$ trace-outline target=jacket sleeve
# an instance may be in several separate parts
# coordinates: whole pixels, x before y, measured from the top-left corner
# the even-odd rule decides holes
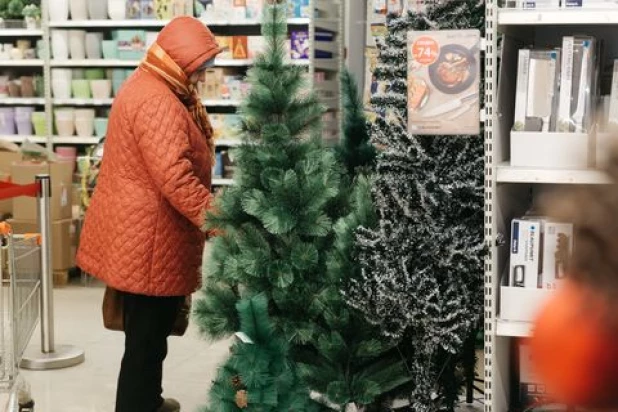
[[[175,209],[191,221],[194,225],[201,227],[204,220],[205,210],[212,204],[213,197],[208,187],[195,175],[191,158],[192,149],[189,139],[189,127],[186,109],[176,100],[167,96],[161,96],[150,100],[139,109],[134,120],[134,128],[137,145],[151,177],[163,195]]]

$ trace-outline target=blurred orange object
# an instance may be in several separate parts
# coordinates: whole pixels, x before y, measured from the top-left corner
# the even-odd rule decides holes
[[[566,283],[547,304],[537,319],[531,343],[531,352],[536,372],[547,386],[547,390],[560,402],[587,407],[618,407],[618,327],[616,321],[618,317],[618,302],[613,302],[600,291],[571,281]]]

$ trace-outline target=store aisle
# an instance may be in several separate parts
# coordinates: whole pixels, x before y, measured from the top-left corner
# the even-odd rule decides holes
[[[56,289],[55,294],[56,341],[60,343],[73,344],[85,349],[86,353],[86,362],[78,367],[54,371],[24,371],[23,375],[31,385],[37,412],[113,412],[117,377],[123,349],[123,337],[121,333],[108,331],[103,328],[101,317],[101,305],[104,289],[100,287],[89,287],[73,286],[63,289]],[[176,398],[183,404],[183,411],[192,412],[205,403],[207,392],[216,371],[216,367],[226,356],[229,346],[229,342],[211,343],[200,339],[193,325],[184,338],[170,338],[170,348],[164,376],[165,395]],[[40,336],[37,329],[30,344],[39,348]]]

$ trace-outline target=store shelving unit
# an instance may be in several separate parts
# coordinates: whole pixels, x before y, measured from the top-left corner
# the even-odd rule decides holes
[[[510,130],[513,123],[514,99],[518,49],[529,44],[550,45],[560,45],[561,36],[583,33],[591,34],[606,40],[606,55],[618,58],[618,45],[612,41],[618,33],[618,8],[602,9],[538,9],[534,10],[500,9],[498,0],[487,0],[486,67],[485,174],[486,178],[485,229],[486,240],[490,253],[485,266],[485,412],[506,412],[511,410],[512,366],[514,355],[512,351],[514,339],[529,337],[532,333],[532,323],[504,320],[500,318],[500,291],[503,273],[508,273],[510,229],[510,220],[524,214],[539,194],[558,185],[596,185],[608,183],[608,179],[603,173],[595,169],[573,170],[554,170],[514,167],[510,166]]]
[[[335,113],[334,120],[326,121],[326,127],[333,131],[339,131],[339,75],[343,62],[343,0],[311,0],[311,7],[315,12],[315,17],[307,18],[291,18],[287,20],[291,30],[308,30],[311,39],[315,37],[316,30],[324,29],[335,33],[335,40],[331,42],[311,42],[310,59],[302,60],[290,60],[290,64],[307,67],[311,84],[321,96],[322,102],[329,112]],[[55,107],[94,107],[109,108],[113,103],[113,98],[105,99],[61,99],[53,98],[51,90],[51,68],[136,68],[140,62],[136,60],[104,59],[56,60],[48,56],[45,60],[18,60],[0,61],[0,67],[35,67],[42,68],[45,82],[45,97],[38,99],[2,99],[0,105],[31,105],[44,106],[48,120],[48,130],[53,130],[52,115]],[[51,29],[82,29],[98,31],[107,31],[117,29],[146,29],[152,31],[160,31],[169,21],[151,20],[81,20],[51,21],[47,18],[49,7],[53,6],[53,0],[43,0],[41,29],[34,30],[18,29],[0,29],[0,37],[22,38],[27,37],[39,37],[43,39],[48,50],[51,50]],[[261,22],[257,20],[228,20],[208,21],[203,22],[217,34],[233,35],[233,33],[258,35]],[[57,144],[93,145],[98,142],[99,138],[63,137],[50,135],[45,138],[37,137],[26,137],[31,141],[47,145],[50,149]],[[230,99],[204,99],[203,104],[212,112],[234,113],[240,106],[242,101]],[[253,59],[217,59],[214,66],[245,69],[253,65]],[[314,59],[316,48],[334,53],[332,59]],[[221,147],[235,147],[240,143],[235,140],[221,140],[216,143]],[[318,83],[314,82],[314,75],[318,71],[326,72],[326,81]],[[228,179],[215,179],[214,185],[228,185],[234,181]],[[26,136],[12,136],[7,139],[18,142],[25,140]]]

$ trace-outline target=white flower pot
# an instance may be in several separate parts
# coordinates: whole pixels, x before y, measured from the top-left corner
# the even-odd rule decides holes
[[[112,80],[91,80],[91,86],[92,94],[94,99],[107,99],[111,97],[112,89]]]
[[[108,13],[107,0],[88,0],[88,12],[90,20],[103,20],[107,19]]]
[[[94,118],[90,119],[80,119],[76,118],[75,122],[76,132],[79,137],[92,137],[94,133]]]
[[[101,59],[102,55],[102,49],[103,33],[86,33],[86,55],[88,59]]]
[[[86,41],[86,31],[82,30],[70,30],[69,33],[69,41],[70,53],[71,59],[86,59],[85,39]]]
[[[69,56],[69,32],[66,30],[51,30],[51,44],[52,48],[53,58],[57,60],[68,60]]]
[[[55,123],[57,132],[59,136],[68,137],[73,136],[75,132],[75,128],[74,109],[60,109],[55,111]]]
[[[126,4],[125,0],[108,0],[108,14],[111,20],[122,20],[126,19]],[[99,0],[102,1],[104,0]]]
[[[69,19],[69,0],[53,0],[53,6],[50,5],[49,10],[49,16],[51,21],[65,21]]]
[[[67,99],[71,98],[71,81],[61,80],[56,79],[56,80],[52,79],[52,89],[53,97],[59,99]]]
[[[87,0],[70,0],[70,12],[72,20],[88,20],[88,9]]]
[[[26,28],[29,30],[34,30],[38,29],[38,21],[36,18],[32,17],[25,17]]]

